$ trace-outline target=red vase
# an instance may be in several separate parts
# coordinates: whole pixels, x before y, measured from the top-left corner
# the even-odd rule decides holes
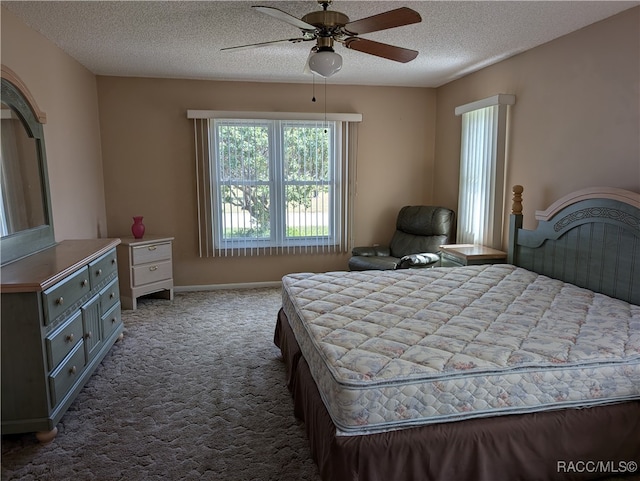
[[[143,236],[145,231],[145,227],[143,223],[142,224],[143,216],[134,216],[133,218],[134,222],[131,228],[132,233],[135,239],[141,239]]]

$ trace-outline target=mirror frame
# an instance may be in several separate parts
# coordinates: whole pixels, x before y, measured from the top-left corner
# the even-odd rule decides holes
[[[1,92],[1,101],[11,107],[18,116],[19,116],[28,135],[35,140],[39,163],[40,182],[44,206],[44,212],[45,224],[43,225],[10,234],[0,239],[0,264],[3,265],[55,245],[55,241],[47,165],[43,126],[46,121],[46,116],[37,106],[30,93],[22,81],[6,66],[2,65]]]

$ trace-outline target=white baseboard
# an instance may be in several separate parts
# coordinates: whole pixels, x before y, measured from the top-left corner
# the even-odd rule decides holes
[[[271,287],[282,287],[282,281],[267,281],[265,282],[239,283],[225,284],[202,285],[184,286],[174,286],[174,291],[177,292],[210,291],[217,290],[242,289],[249,289]]]

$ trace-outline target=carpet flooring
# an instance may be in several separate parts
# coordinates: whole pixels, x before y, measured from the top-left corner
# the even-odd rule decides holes
[[[178,293],[173,301],[141,298],[136,311],[123,311],[125,337],[115,344],[58,425],[59,434],[51,444],[38,444],[33,434],[2,436],[1,479],[5,481],[151,481],[155,480],[288,481],[321,481],[312,459],[303,426],[293,415],[293,403],[285,384],[285,368],[278,349],[272,342],[277,312],[281,304],[281,290],[276,288]],[[637,475],[621,479],[638,481]]]
[[[123,311],[124,338],[115,345],[83,389],[58,425],[59,434],[51,444],[40,445],[32,434],[2,436],[1,480],[101,481],[122,480],[130,481],[147,480],[319,481],[318,471],[311,458],[303,424],[294,418],[292,400],[285,384],[285,369],[278,349],[272,342],[277,312],[281,304],[281,292],[276,287],[245,290],[177,293],[174,300],[140,299],[137,311]]]

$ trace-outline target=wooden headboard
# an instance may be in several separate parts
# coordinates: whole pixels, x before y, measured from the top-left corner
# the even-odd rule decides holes
[[[539,222],[535,230],[522,229],[522,186],[516,185],[513,189],[513,205],[509,228],[508,262],[538,273],[636,304],[640,306],[640,194],[620,189],[604,188],[586,189],[569,194],[556,202],[546,210],[536,212],[536,218]]]

